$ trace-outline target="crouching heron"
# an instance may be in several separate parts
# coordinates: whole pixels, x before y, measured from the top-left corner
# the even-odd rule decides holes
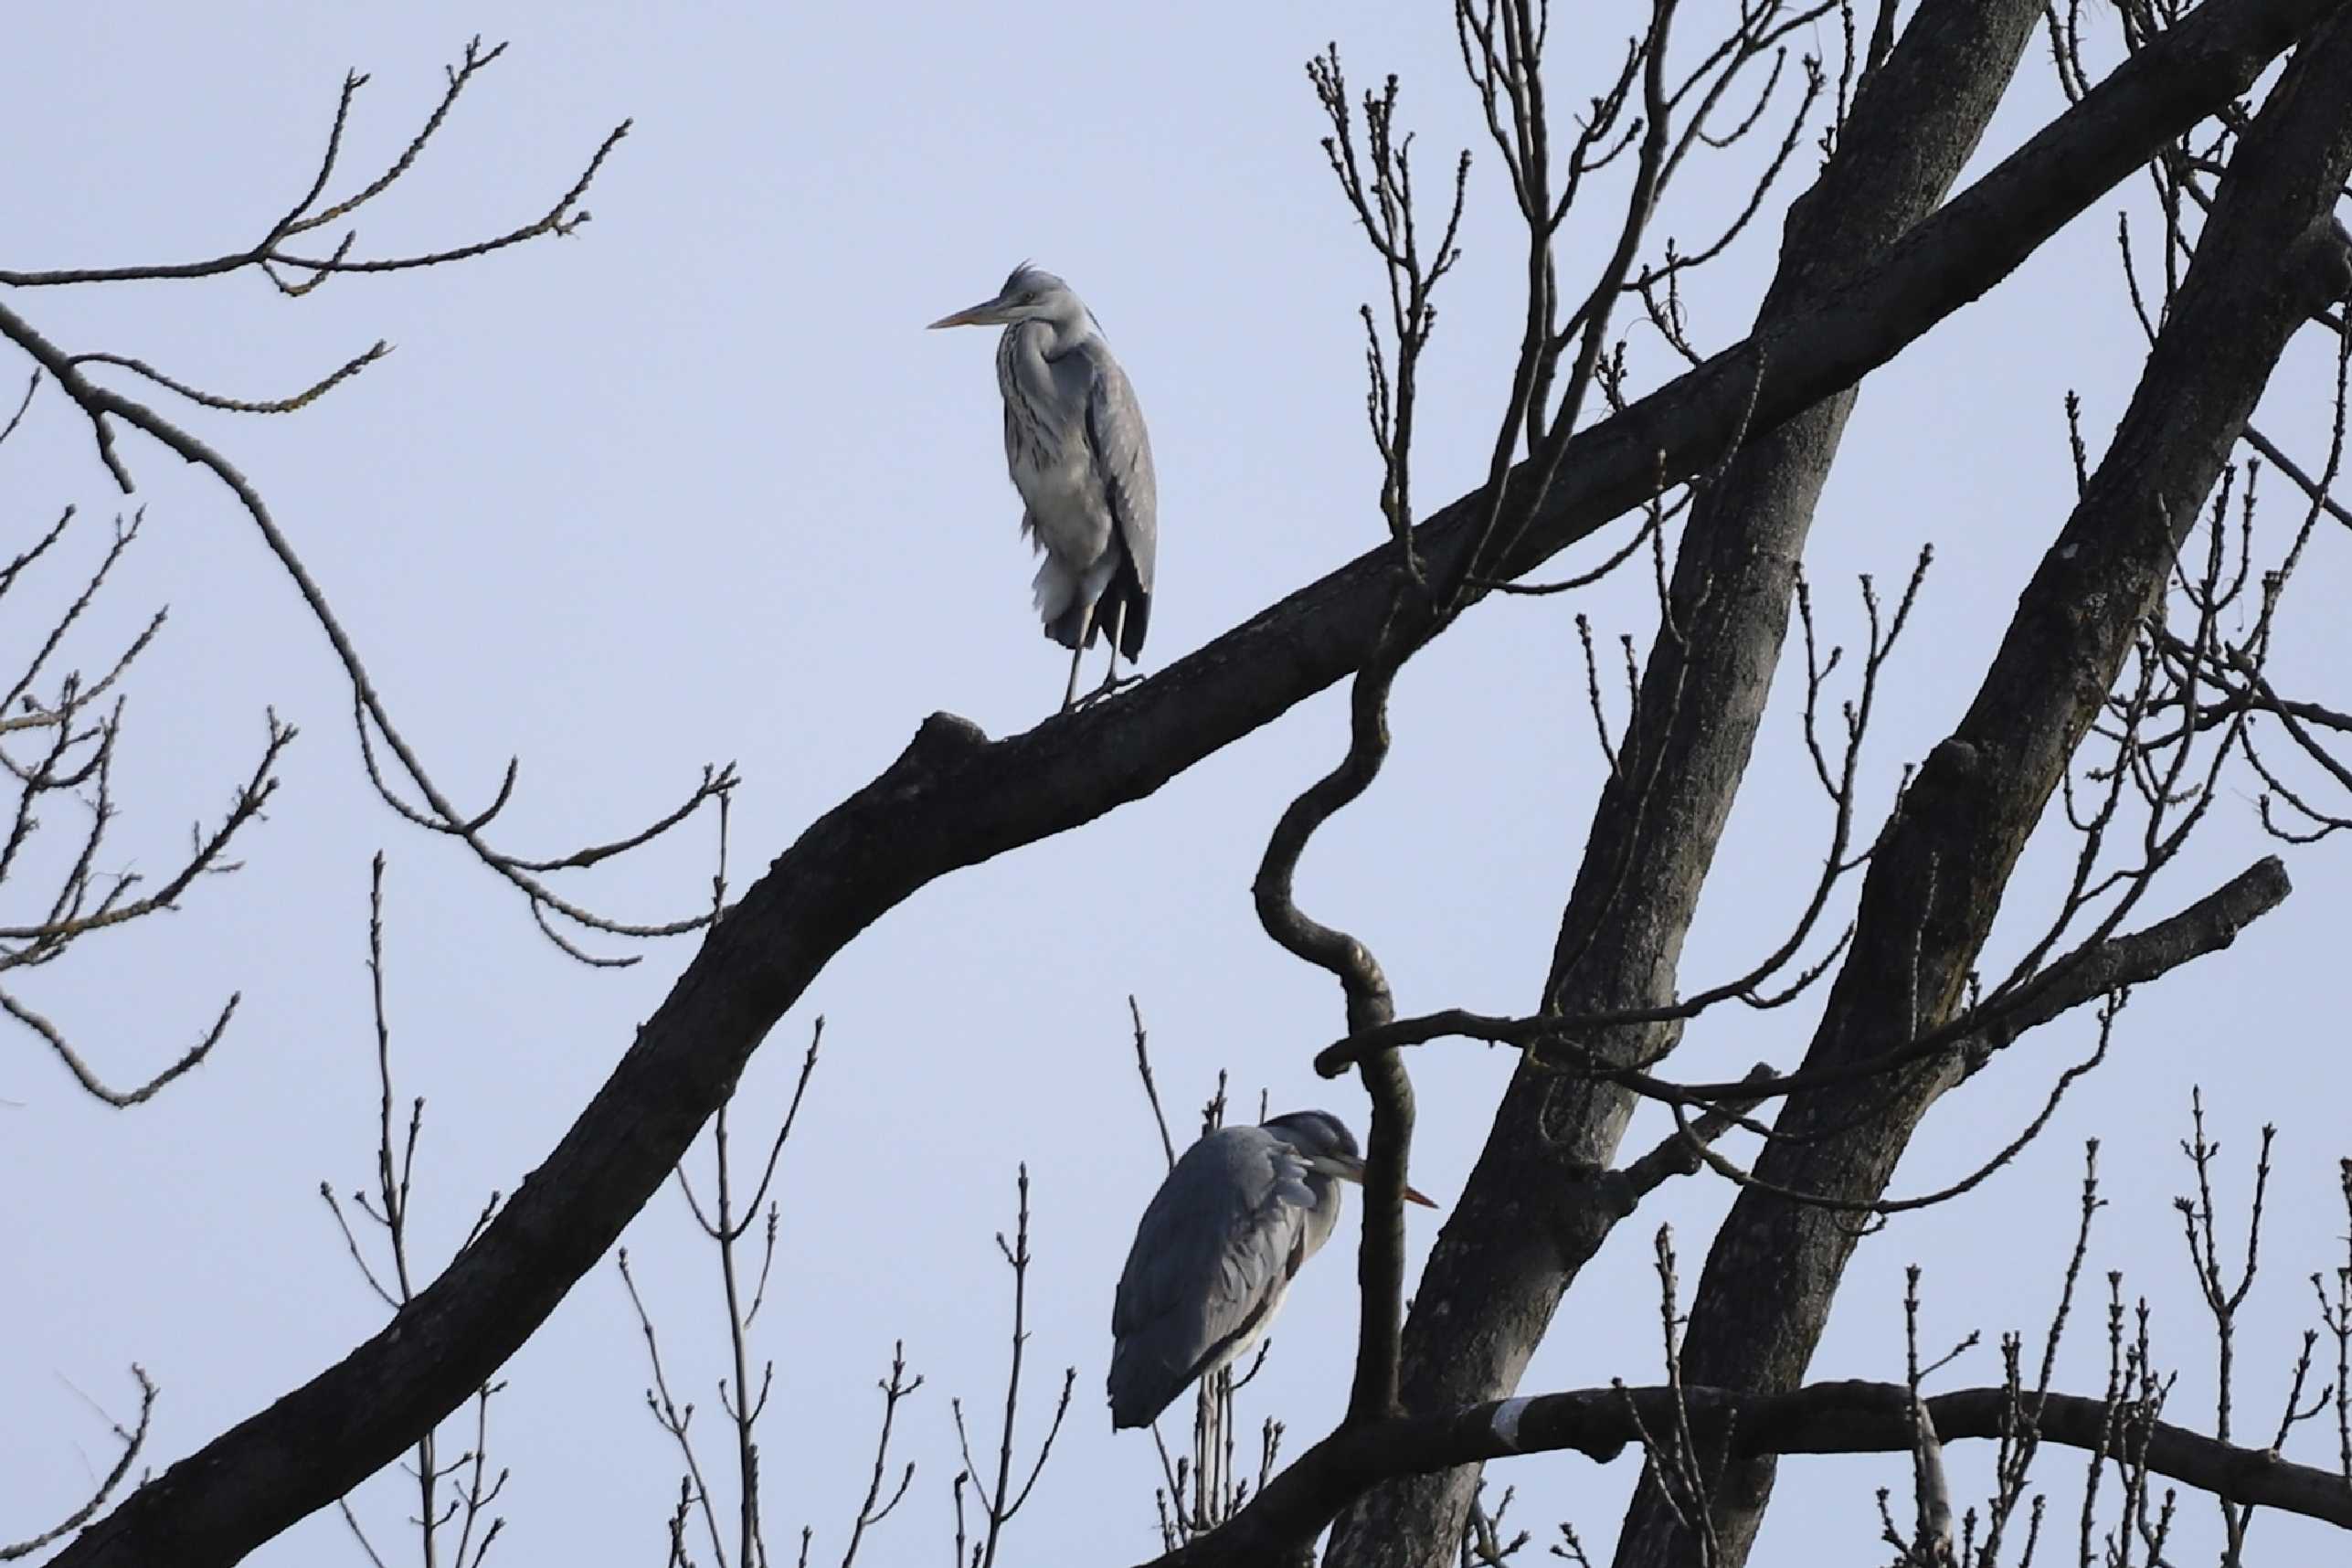
[[[1298,1271],[1330,1236],[1341,1210],[1340,1181],[1362,1182],[1365,1167],[1352,1135],[1337,1118],[1322,1110],[1289,1112],[1258,1126],[1229,1126],[1200,1139],[1178,1160],[1143,1214],[1118,1288],[1113,1316],[1114,1349],[1107,1380],[1114,1429],[1149,1425],[1187,1386],[1242,1356],[1266,1329]],[[1434,1208],[1433,1201],[1408,1187],[1406,1199]]]
[[[1044,556],[1033,586],[1046,636],[1073,652],[1064,710],[1075,705],[1080,659],[1098,630],[1107,634],[1111,655],[1099,693],[1114,688],[1118,657],[1136,661],[1147,632],[1156,551],[1156,483],[1149,437],[1132,388],[1087,308],[1061,279],[1024,263],[1013,270],[996,297],[931,323],[931,326],[1003,325],[995,361],[1004,408],[1004,440],[1010,476],[1025,505],[1021,525]]]

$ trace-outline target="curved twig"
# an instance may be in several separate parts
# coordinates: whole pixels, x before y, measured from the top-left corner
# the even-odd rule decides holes
[[[142,1451],[150,1430],[152,1414],[158,1390],[143,1369],[134,1364],[131,1370],[141,1390],[141,1406],[134,1428],[127,1432],[118,1424],[112,1430],[124,1446],[115,1463],[83,1504],[53,1527],[24,1542],[0,1544],[0,1562],[9,1562],[26,1557],[76,1531],[95,1516],[125,1477]]]
[[[1393,1017],[1393,995],[1378,961],[1361,939],[1314,920],[1298,907],[1292,890],[1298,863],[1314,832],[1361,795],[1377,776],[1390,748],[1385,704],[1396,673],[1414,646],[1390,637],[1351,686],[1351,745],[1339,764],[1289,803],[1271,835],[1252,888],[1257,914],[1269,937],[1295,956],[1329,971],[1340,981],[1351,1030],[1375,1029]],[[1349,1407],[1350,1422],[1380,1419],[1395,1409],[1403,1313],[1404,1263],[1403,1209],[1414,1117],[1411,1084],[1396,1052],[1365,1053],[1355,1064],[1373,1107],[1367,1144],[1363,1237],[1359,1266],[1361,1318],[1357,1363]]]

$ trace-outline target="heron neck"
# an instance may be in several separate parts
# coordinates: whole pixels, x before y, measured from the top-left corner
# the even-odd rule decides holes
[[[1008,345],[1048,360],[1059,357],[1096,333],[1087,313],[1081,310],[1070,314],[1035,317],[1012,324],[1006,333]]]
[[[1315,1198],[1314,1207],[1305,1218],[1304,1255],[1311,1256],[1330,1236],[1340,1216],[1344,1202],[1344,1184],[1335,1177],[1310,1171],[1305,1179]]]

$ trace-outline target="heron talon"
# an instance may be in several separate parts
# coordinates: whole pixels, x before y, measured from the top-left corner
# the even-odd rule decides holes
[[[1108,678],[1095,689],[1065,706],[1064,713],[1084,711],[1103,700],[1128,688],[1141,683],[1145,678],[1139,674],[1131,674],[1124,677]]]

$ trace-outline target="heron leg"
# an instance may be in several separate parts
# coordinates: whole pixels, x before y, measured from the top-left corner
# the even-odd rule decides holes
[[[1124,624],[1128,605],[1123,597],[1117,608],[1114,621],[1110,630],[1108,652],[1105,678],[1097,694],[1107,694],[1117,687],[1117,668],[1124,630]]]
[[[1075,690],[1084,649],[1094,625],[1095,605],[1089,604],[1083,614],[1075,641],[1070,670],[1061,711],[1066,713],[1076,706]]]
[[[1196,1417],[1193,1441],[1194,1445],[1193,1500],[1196,1527],[1206,1523],[1208,1517],[1206,1478],[1209,1461],[1208,1445],[1210,1438],[1207,1423]]]
[[[1212,1499],[1208,1481],[1214,1441],[1213,1411],[1214,1400],[1213,1386],[1217,1372],[1212,1369],[1201,1381],[1197,1395],[1193,1437],[1193,1507],[1195,1528],[1206,1526],[1211,1519]]]
[[[1123,599],[1118,607],[1114,622],[1110,630],[1110,654],[1103,681],[1085,696],[1072,705],[1065,694],[1065,712],[1072,706],[1083,708],[1142,679],[1131,670],[1128,676],[1120,678],[1116,672],[1122,641],[1127,604]]]

